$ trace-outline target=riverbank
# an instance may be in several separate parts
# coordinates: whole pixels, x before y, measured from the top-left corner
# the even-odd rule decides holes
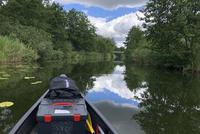
[[[14,62],[12,63],[23,62],[47,61],[68,60],[74,61],[83,60],[107,60],[113,58],[112,54],[116,46],[114,41],[110,38],[108,38],[98,35],[95,28],[88,19],[87,15],[82,12],[78,11],[74,9],[67,11],[60,5],[56,3],[48,3],[40,1],[33,4],[31,1],[19,2],[18,1],[14,2],[9,1],[4,5],[0,5],[0,18],[3,18],[0,22],[0,40],[4,40],[5,37],[7,43],[3,42],[1,43],[4,47],[0,52],[0,62],[5,63]],[[18,11],[12,9],[11,7],[18,7],[18,6],[22,7],[17,10]],[[32,5],[28,9],[26,5]],[[30,15],[35,17],[29,17]],[[15,44],[19,44],[21,45],[13,45]],[[17,46],[20,48],[15,48]],[[17,50],[20,49],[21,51]]]
[[[199,75],[200,73],[200,65],[198,65],[198,67],[194,69],[191,68],[193,67],[187,66],[189,67],[176,66],[172,66],[157,64],[155,62],[155,64],[152,62],[142,62],[138,61],[138,59],[136,60],[130,60],[132,61],[125,60],[124,62],[127,64],[132,64],[136,66],[147,68],[158,69],[166,70],[167,72],[167,70],[170,71],[176,71],[184,73],[190,73]]]
[[[19,40],[8,37],[6,37],[0,36],[0,63],[12,63],[27,62],[31,62],[37,59],[38,57],[37,53],[33,50],[32,49],[27,47],[22,43]]]
[[[129,62],[146,66],[152,66],[158,68],[166,68],[172,70],[177,70],[185,72],[200,72],[200,57],[199,52],[200,50],[198,46],[200,44],[198,43],[195,44],[197,48],[195,49],[184,47],[185,43],[181,42],[172,42],[170,47],[162,47],[166,45],[161,45],[168,42],[166,41],[161,43],[159,42],[155,45],[158,45],[154,47],[155,43],[148,39],[144,32],[141,28],[133,26],[133,28],[129,31],[128,36],[125,43],[126,45],[125,56],[126,54],[126,61]],[[158,41],[158,38],[156,38],[155,41]],[[179,47],[179,46],[183,46],[183,47]]]
[[[0,36],[0,64],[24,64],[36,62],[39,60],[52,61],[64,60],[69,62],[70,63],[75,63],[87,61],[87,60],[92,61],[109,61],[113,59],[113,54],[111,53],[101,53],[97,52],[73,51],[69,51],[65,53],[62,54],[62,56],[58,56],[61,54],[54,54],[56,55],[52,58],[44,57],[46,58],[40,58],[38,55],[32,48],[28,47],[19,41],[19,40],[4,36]]]

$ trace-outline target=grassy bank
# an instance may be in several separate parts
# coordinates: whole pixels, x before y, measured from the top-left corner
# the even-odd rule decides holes
[[[75,51],[71,52],[66,55],[66,59],[68,63],[78,63],[88,61],[94,62],[105,61],[111,61],[112,59],[113,58],[111,53],[105,53],[89,52],[78,52]]]
[[[4,36],[0,36],[0,63],[30,63],[37,60],[38,58],[38,54],[32,49],[26,45],[25,45],[18,40],[10,37]],[[54,55],[54,59],[49,59],[52,60],[56,60],[54,61],[60,60],[64,60],[68,62],[69,63],[75,63],[89,61],[109,61],[113,58],[111,53],[103,53],[93,52],[75,51],[71,51],[69,52],[63,53],[63,54],[62,58],[59,57]],[[46,61],[48,61],[48,57],[47,57],[43,59]]]
[[[0,36],[0,63],[9,63],[26,62],[31,62],[35,60],[37,60],[38,56],[36,52],[30,48],[26,47],[25,46],[25,45],[18,40],[13,38]]]

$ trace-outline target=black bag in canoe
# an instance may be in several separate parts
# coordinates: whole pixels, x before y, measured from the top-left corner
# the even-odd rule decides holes
[[[55,99],[53,98],[59,99],[66,98],[64,99],[68,98],[69,99],[80,98],[82,97],[80,92],[74,81],[65,75],[63,74],[59,76],[52,79],[50,83],[49,88],[50,92],[47,94],[46,98]]]

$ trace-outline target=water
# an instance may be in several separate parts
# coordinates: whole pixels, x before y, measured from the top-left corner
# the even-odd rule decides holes
[[[120,134],[200,134],[200,77],[187,74],[183,74],[179,72],[172,72],[164,70],[159,70],[139,67],[131,64],[117,64],[110,62],[102,62],[100,63],[83,63],[77,64],[55,63],[44,63],[39,65],[25,66],[27,65],[4,66],[0,65],[0,78],[7,78],[0,80],[0,102],[6,101],[10,101],[14,102],[14,106],[7,108],[0,108],[0,133],[7,133],[17,121],[42,94],[47,88],[49,79],[62,73],[66,73],[76,81],[82,92],[86,94],[86,98],[92,102],[104,115]],[[34,85],[30,84],[37,81],[41,81],[43,82]],[[32,79],[23,79],[26,77],[36,77]]]

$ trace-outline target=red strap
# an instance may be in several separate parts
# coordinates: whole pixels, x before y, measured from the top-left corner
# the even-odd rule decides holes
[[[73,106],[74,104],[70,102],[57,102],[52,104],[55,106]]]

